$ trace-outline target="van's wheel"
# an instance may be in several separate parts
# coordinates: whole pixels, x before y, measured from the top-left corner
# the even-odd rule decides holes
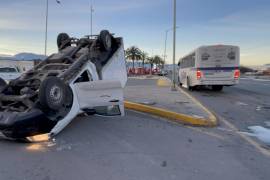
[[[102,50],[106,51],[110,51],[112,46],[112,37],[108,30],[102,30],[100,33],[99,37],[99,41],[101,45]]]
[[[60,33],[57,37],[57,45],[59,50],[63,49],[68,46],[71,46],[70,38],[68,34],[66,33]]]
[[[212,88],[213,91],[222,91],[223,87],[222,85],[213,85]]]
[[[58,111],[62,109],[60,108],[66,107],[64,106],[69,103],[66,101],[70,101],[70,97],[72,97],[72,93],[64,83],[63,81],[56,77],[47,77],[41,84],[39,90],[39,98],[40,104],[43,108]]]
[[[190,80],[191,79],[187,78],[187,89],[191,91],[194,89],[192,88],[194,87],[190,86]]]

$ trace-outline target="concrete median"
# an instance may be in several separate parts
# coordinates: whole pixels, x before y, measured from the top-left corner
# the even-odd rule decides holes
[[[214,114],[194,98],[184,91],[179,89],[175,92],[171,92],[170,89],[171,82],[166,78],[152,79],[146,78],[145,80],[139,79],[138,78],[137,83],[134,79],[130,82],[125,90],[125,108],[128,109],[141,112],[168,119],[168,120],[188,125],[197,126],[212,127],[217,125],[217,119]],[[145,102],[153,102],[148,104]]]
[[[150,106],[132,102],[126,101],[125,102],[125,108],[132,110],[133,110],[150,114],[164,118],[180,123],[185,124],[196,126],[214,126],[216,125],[216,121],[210,120],[211,119],[198,118],[183,114],[178,113],[164,109]]]

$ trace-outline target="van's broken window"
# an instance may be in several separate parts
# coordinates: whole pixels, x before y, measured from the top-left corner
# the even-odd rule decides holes
[[[85,71],[76,79],[75,83],[86,82],[93,81],[91,74],[90,75],[89,71]]]

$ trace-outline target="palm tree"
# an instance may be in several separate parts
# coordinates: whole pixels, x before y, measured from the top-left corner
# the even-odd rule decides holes
[[[148,53],[144,51],[142,51],[141,53],[142,65],[143,69],[144,67],[145,62],[148,58]]]
[[[134,65],[135,67],[134,62],[136,60],[140,60],[141,58],[141,51],[138,47],[134,46],[132,46],[125,51],[126,52],[125,57],[126,55],[126,59],[132,60],[133,64],[133,68],[134,70]]]
[[[154,57],[148,57],[147,59],[147,63],[150,64],[150,71],[152,75],[153,64],[154,65],[155,64],[155,60]]]
[[[154,63],[158,66],[160,66],[160,64],[163,64],[163,60],[160,56],[156,55],[152,58],[154,59]]]
[[[162,68],[164,68],[165,62],[163,58],[161,61]]]

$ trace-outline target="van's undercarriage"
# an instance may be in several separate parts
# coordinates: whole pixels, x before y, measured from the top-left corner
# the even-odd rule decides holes
[[[108,31],[104,30],[97,36],[89,36],[79,39],[71,38],[65,33],[58,34],[57,43],[59,52],[50,56],[32,69],[18,78],[9,82],[9,84],[4,85],[0,83],[0,131],[7,137],[18,139],[26,137],[49,132],[59,120],[63,119],[69,112],[72,106],[74,96],[70,87],[69,83],[76,81],[83,81],[84,76],[83,76],[75,80],[79,73],[89,61],[95,64],[96,70],[100,80],[102,80],[102,69],[114,54],[121,44],[122,40],[121,38],[114,38]]]

